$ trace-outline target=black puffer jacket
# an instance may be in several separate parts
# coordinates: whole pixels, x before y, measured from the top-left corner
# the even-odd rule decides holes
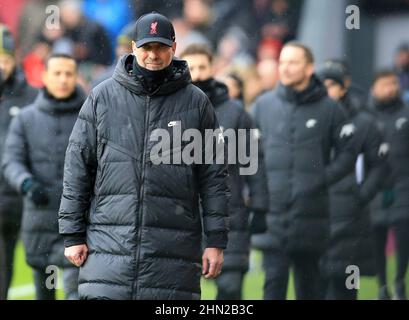
[[[268,198],[267,185],[264,166],[263,152],[260,144],[258,155],[251,160],[257,161],[258,171],[252,175],[240,175],[240,169],[248,165],[240,164],[238,154],[239,150],[238,135],[238,129],[247,129],[245,150],[250,150],[250,142],[253,137],[253,143],[258,143],[257,137],[250,134],[250,130],[255,128],[250,115],[245,111],[241,101],[229,99],[227,87],[223,83],[213,80],[209,80],[209,88],[203,88],[205,92],[214,106],[219,123],[225,133],[225,140],[228,146],[233,143],[236,143],[236,164],[229,164],[228,168],[229,174],[228,183],[230,188],[231,194],[229,205],[229,215],[230,221],[229,240],[227,248],[224,253],[224,258],[223,271],[234,270],[246,271],[248,269],[250,245],[249,232],[249,212],[264,213],[268,211]],[[246,207],[243,195],[245,186],[248,188],[249,196],[248,208]],[[236,141],[229,140],[227,133],[235,131]]]
[[[255,122],[261,132],[261,139],[264,151],[270,201],[270,213],[267,218],[268,230],[266,235],[254,236],[251,243],[257,248],[267,250],[283,250],[289,253],[300,253],[322,254],[327,247],[329,236],[329,216],[328,187],[346,175],[353,168],[355,161],[355,150],[350,138],[354,135],[352,124],[345,124],[346,119],[340,107],[327,96],[325,86],[314,76],[311,80],[309,86],[302,92],[297,93],[279,83],[277,88],[263,95],[256,100],[253,111]],[[337,154],[335,160],[331,161],[332,150]]]
[[[400,98],[388,103],[380,103],[371,96],[369,106],[374,113],[376,117],[378,127],[383,134],[385,142],[389,145],[389,154],[387,160],[391,171],[387,178],[383,189],[377,195],[371,204],[371,216],[373,224],[378,225],[389,225],[409,220],[409,168],[408,164],[409,160],[409,107],[403,103]]]
[[[0,155],[2,158],[4,151],[4,145],[10,123],[13,117],[17,115],[23,107],[33,102],[37,94],[37,90],[29,86],[26,81],[22,72],[17,69],[16,70],[4,85],[3,92],[0,98]],[[7,218],[10,218],[19,223],[21,216],[20,210],[16,210],[17,207],[21,209],[22,207],[22,200],[18,194],[9,185],[1,172],[0,177],[0,214],[9,214]]]
[[[356,131],[354,137],[356,148],[363,161],[363,181],[358,185],[355,169],[347,176],[330,188],[330,245],[321,262],[322,269],[325,275],[330,276],[345,277],[347,265],[355,265],[359,267],[361,275],[374,275],[374,258],[372,253],[373,241],[371,233],[370,213],[367,206],[382,186],[384,180],[388,173],[386,158],[388,153],[382,150],[382,136],[376,125],[376,119],[373,114],[356,104],[347,94],[343,99],[341,105],[351,122],[355,125]]]
[[[40,92],[33,104],[23,109],[11,123],[5,146],[5,152],[2,165],[6,179],[16,191],[21,192],[23,181],[28,178],[33,178],[45,186],[49,199],[48,205],[37,207],[28,197],[24,197],[24,208],[22,226],[22,239],[25,245],[26,257],[28,264],[34,267],[45,267],[52,264],[60,266],[70,266],[64,255],[63,239],[58,233],[58,212],[62,191],[62,185],[64,162],[64,153],[68,144],[69,137],[82,104],[85,100],[85,96],[81,89],[77,88],[73,97],[65,101],[58,101],[51,97],[43,91]]]
[[[200,299],[200,289],[202,227],[198,200],[200,195],[203,211],[203,227],[207,238],[207,246],[214,246],[214,238],[218,235],[227,233],[227,207],[228,203],[227,166],[223,164],[188,165],[184,164],[154,164],[150,153],[157,142],[151,140],[153,129],[162,128],[172,135],[174,126],[180,126],[183,131],[187,129],[199,129],[203,135],[205,129],[215,130],[219,127],[212,105],[204,93],[190,83],[190,75],[185,61],[174,60],[172,73],[152,95],[146,90],[141,76],[134,77],[132,68],[135,57],[128,54],[120,60],[112,78],[102,83],[93,90],[82,108],[72,133],[66,154],[63,195],[60,208],[60,233],[64,235],[85,234],[90,254],[80,270],[79,283],[79,296],[86,299]],[[171,147],[163,149],[163,153],[177,154],[181,149]],[[219,242],[223,248],[226,244],[227,239]]]

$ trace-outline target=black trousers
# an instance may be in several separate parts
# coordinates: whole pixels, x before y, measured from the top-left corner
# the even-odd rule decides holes
[[[242,271],[236,271],[230,270],[232,271],[223,271],[216,279],[217,290],[217,295],[216,300],[242,300],[242,287],[244,275],[245,273]]]
[[[295,291],[297,300],[321,300],[325,299],[326,285],[320,275],[319,264],[320,255],[295,255],[289,256],[283,252],[279,251],[263,251],[263,266],[265,271],[264,300],[285,300],[287,295],[288,280],[290,267],[293,268]]]
[[[326,300],[357,300],[358,293],[357,295],[357,289],[348,289],[345,282],[346,282],[346,276],[345,278],[339,277],[332,277],[328,279],[327,297],[326,295]]]
[[[14,217],[10,217],[11,214],[14,214],[21,218],[21,212],[7,212],[7,213],[0,209],[0,300],[3,300],[7,299],[7,293],[11,283],[13,273],[14,263],[14,254],[16,245],[19,235],[20,225],[20,221]]]
[[[409,260],[409,221],[402,221],[402,222],[393,226],[392,227],[395,233],[396,243],[397,267],[395,281],[395,283],[400,283],[404,282]],[[374,228],[375,244],[374,250],[375,250],[376,267],[379,284],[381,287],[387,285],[386,272],[386,257],[385,250],[388,232],[388,227],[384,226],[377,226]]]

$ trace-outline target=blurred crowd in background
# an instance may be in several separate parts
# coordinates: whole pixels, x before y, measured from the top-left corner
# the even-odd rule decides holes
[[[109,73],[119,56],[131,51],[132,28],[139,15],[155,10],[170,17],[175,27],[177,43],[177,55],[191,43],[204,43],[216,51],[215,74],[219,77],[229,76],[229,83],[239,90],[239,94],[249,104],[261,91],[271,89],[277,81],[276,71],[278,55],[284,42],[294,39],[297,28],[297,17],[302,1],[292,7],[289,0],[238,0],[215,0],[125,1],[92,1],[32,1],[22,0],[20,1],[0,1],[0,9],[7,6],[7,10],[0,10],[0,21],[8,26],[16,40],[16,57],[25,72],[28,83],[37,88],[42,87],[41,73],[46,57],[53,52],[70,54],[76,58],[80,67],[80,82],[86,91],[90,90],[100,77],[104,78],[104,73]],[[60,21],[59,28],[49,28],[45,22],[54,11],[53,5],[58,5]]]
[[[37,88],[42,87],[41,72],[44,68],[44,61],[49,54],[57,52],[69,54],[76,58],[80,66],[80,83],[87,92],[108,75],[113,68],[118,57],[131,51],[132,28],[138,16],[151,11],[156,11],[166,14],[172,21],[175,27],[177,46],[176,56],[192,43],[206,43],[216,54],[214,69],[215,76],[226,80],[230,88],[249,105],[261,92],[273,88],[277,81],[277,60],[283,44],[296,38],[301,13],[304,1],[280,0],[171,0],[167,1],[153,0],[149,1],[139,0],[105,0],[67,0],[58,2],[43,0],[23,0],[13,1],[1,0],[0,5],[0,21],[8,26],[16,41],[16,58],[23,68],[29,84]],[[409,88],[409,44],[403,43],[397,50],[395,61],[390,60],[399,73],[405,97],[409,98],[406,92]],[[46,21],[54,11],[57,5],[59,11],[59,28],[47,27]]]

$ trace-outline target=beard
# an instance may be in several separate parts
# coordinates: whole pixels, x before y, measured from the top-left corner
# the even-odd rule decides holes
[[[283,85],[291,88],[295,88],[298,87],[303,84],[307,81],[307,77],[303,76],[301,77],[294,78],[290,79],[282,80],[281,81]]]

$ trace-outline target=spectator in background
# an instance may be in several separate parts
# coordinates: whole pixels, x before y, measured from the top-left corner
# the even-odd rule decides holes
[[[31,0],[26,2],[26,4],[18,17],[18,30],[17,41],[19,48],[19,53],[18,58],[22,60],[33,48],[37,42],[38,38],[38,34],[42,32],[47,16],[48,16],[46,8],[52,5],[54,6],[58,3],[54,0]]]
[[[0,96],[0,157],[4,157],[4,145],[9,125],[12,119],[19,113],[21,108],[32,102],[37,94],[36,90],[27,84],[23,73],[16,64],[14,40],[8,28],[4,25],[0,24],[0,85],[1,89]],[[0,177],[0,300],[6,299],[8,290],[12,277],[15,245],[17,241],[20,228],[22,213],[22,201],[20,196],[10,186],[6,181],[1,170]]]
[[[242,286],[245,273],[248,269],[251,233],[262,233],[266,231],[265,214],[268,210],[268,197],[266,192],[267,188],[263,158],[263,153],[259,145],[258,164],[258,169],[256,174],[245,176],[240,175],[240,167],[238,163],[228,165],[229,179],[228,183],[231,189],[231,197],[229,201],[229,211],[230,225],[228,245],[224,253],[223,273],[215,280],[218,288],[217,300],[238,300],[242,298]],[[239,129],[246,130],[247,134],[246,149],[250,150],[250,142],[259,144],[258,137],[252,137],[250,129],[254,128],[252,120],[239,101],[229,99],[227,87],[213,78],[212,69],[213,54],[206,46],[193,44],[185,49],[179,57],[187,61],[192,79],[192,83],[200,88],[209,98],[214,108],[219,123],[224,130],[234,130],[237,138]],[[249,189],[250,199],[246,208],[243,193],[245,186]],[[237,143],[235,150],[240,150],[237,140],[232,140],[228,137],[224,138],[228,146],[233,143]],[[252,212],[251,223],[249,226],[249,212]],[[229,154],[228,156],[237,156]]]
[[[210,42],[211,47],[215,48],[220,37],[220,33],[223,33],[223,30],[217,29],[215,27],[215,15],[213,11],[212,2],[211,0],[183,0],[183,17],[184,19],[191,29],[195,30],[205,35]]]
[[[257,60],[260,61],[266,59],[272,59],[278,61],[281,50],[283,45],[281,41],[274,39],[266,38],[261,41],[260,42],[257,48]]]
[[[276,60],[270,59],[264,59],[260,61],[259,61],[257,65],[257,71],[260,77],[262,93],[273,89],[276,85],[278,81],[278,64]]]
[[[115,62],[109,67],[100,75],[96,79],[92,81],[91,86],[93,88],[105,80],[112,76],[115,69],[117,63],[122,56],[128,54],[132,53],[132,41],[134,38],[135,22],[131,22],[123,28],[117,38],[116,46],[115,50],[116,58]]]
[[[409,108],[402,100],[399,87],[399,78],[394,71],[385,70],[376,74],[372,85],[369,106],[370,110],[375,114],[380,129],[389,148],[388,163],[392,173],[384,177],[385,181],[384,187],[372,202],[371,206],[372,222],[374,226],[375,238],[375,249],[376,265],[379,287],[378,299],[391,299],[387,288],[385,247],[389,228],[393,228],[396,240],[397,268],[394,286],[394,295],[396,299],[406,300],[405,277],[409,259],[409,172],[408,168],[409,156]]]
[[[64,268],[63,276],[66,299],[77,299],[78,269],[72,266],[64,256],[64,248],[63,239],[58,233],[58,209],[63,187],[63,173],[65,152],[71,132],[85,98],[84,92],[76,86],[77,70],[76,62],[72,57],[56,53],[48,58],[43,76],[43,80],[45,87],[39,94],[33,104],[24,109],[11,123],[5,146],[5,150],[2,165],[5,176],[14,189],[24,196],[24,209],[22,225],[22,238],[25,249],[27,263],[33,268],[36,293],[36,298],[40,300],[55,300],[55,289],[47,286],[49,274],[47,267],[53,265]]]
[[[165,12],[171,18],[172,18],[180,14],[183,10],[183,0],[165,0],[167,1],[159,0],[148,0],[150,1],[142,0],[134,0],[135,16],[136,17],[149,13],[153,11],[160,12]]]
[[[245,33],[241,29],[236,27],[231,27],[233,28],[228,29],[220,41],[217,50],[217,54],[215,58],[214,65],[215,74],[218,75],[225,73],[229,69],[244,69],[248,68],[254,64],[254,60],[252,56],[248,53],[249,39]]]
[[[284,43],[294,39],[294,28],[292,18],[292,14],[288,0],[272,0],[271,2],[270,9],[267,14],[266,20],[262,22],[261,33],[262,38],[268,38],[280,40]]]
[[[183,52],[185,48],[194,43],[198,43],[206,45],[211,46],[209,39],[205,35],[199,31],[192,28],[190,24],[182,17],[178,17],[174,19],[173,18],[172,22],[174,26],[176,35],[178,39],[178,43],[177,50],[175,54],[177,57],[182,52]]]
[[[25,73],[27,77],[27,81],[33,86],[37,88],[43,87],[42,76],[43,72],[45,69],[45,63],[46,59],[53,50],[55,42],[60,41],[60,43],[65,42],[62,38],[63,30],[62,28],[58,29],[49,29],[44,26],[40,33],[36,37],[36,41],[31,51],[24,57],[23,62],[23,66]],[[69,51],[69,47],[65,46],[65,51]],[[70,43],[67,45],[70,46]]]
[[[340,102],[340,105],[350,121],[354,124],[356,129],[354,137],[358,158],[355,170],[351,170],[350,174],[330,188],[330,244],[328,250],[321,260],[321,269],[328,283],[327,299],[348,300],[356,300],[358,296],[358,289],[346,287],[346,280],[349,275],[346,271],[348,267],[353,265],[359,268],[360,276],[373,276],[375,272],[375,264],[373,252],[367,249],[374,247],[368,205],[378,192],[385,178],[389,174],[385,159],[387,155],[380,131],[377,126],[376,119],[373,114],[364,109],[351,98],[345,83],[345,68],[338,64],[327,63],[319,70],[318,75],[325,84],[329,96],[333,99]]]
[[[244,84],[242,79],[238,73],[234,72],[230,72],[230,73],[220,77],[220,80],[227,86],[229,95],[230,98],[239,100],[244,103]]]
[[[112,47],[106,31],[100,24],[88,19],[83,15],[80,0],[64,0],[59,3],[61,22],[65,30],[63,35],[73,42],[72,53],[75,59],[80,63],[85,62],[89,62],[93,64],[107,66],[111,64],[112,60]]]
[[[399,81],[402,94],[405,102],[409,103],[409,44],[405,43],[400,46],[397,51],[395,57],[395,67]]]
[[[132,1],[130,0],[87,0],[82,2],[83,12],[86,17],[99,23],[105,28],[109,36],[112,45],[114,46],[117,38],[121,31],[127,24],[131,22],[134,17],[133,12],[131,5]]]

